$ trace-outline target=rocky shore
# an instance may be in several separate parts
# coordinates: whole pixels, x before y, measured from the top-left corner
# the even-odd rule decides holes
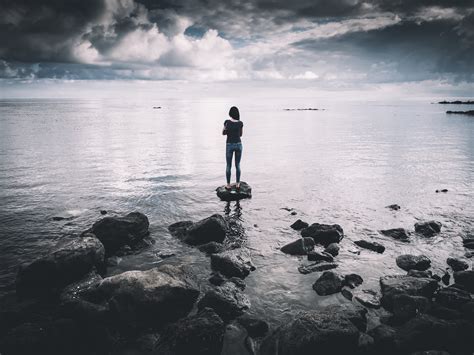
[[[196,271],[190,265],[173,262],[173,258],[166,259],[156,267],[145,270],[131,270],[112,275],[108,275],[108,266],[114,258],[146,250],[151,242],[148,217],[139,212],[132,212],[122,216],[105,216],[84,231],[60,241],[47,255],[19,268],[16,281],[16,293],[0,311],[0,354],[89,354],[122,353],[123,349],[134,349],[136,354],[222,354],[225,335],[237,329],[245,334],[241,341],[248,354],[469,354],[474,351],[474,272],[471,264],[462,255],[446,259],[446,274],[438,275],[431,270],[432,261],[426,255],[400,254],[393,262],[401,269],[399,274],[381,276],[378,288],[368,288],[360,274],[339,272],[340,245],[348,243],[375,255],[386,253],[390,239],[408,245],[416,239],[432,238],[443,233],[443,225],[436,221],[417,222],[410,231],[403,227],[381,230],[379,240],[388,240],[386,245],[370,239],[348,240],[341,225],[298,220],[288,226],[301,236],[279,249],[290,258],[303,258],[307,261],[297,269],[313,281],[306,286],[319,297],[341,294],[346,302],[292,314],[291,321],[271,328],[266,319],[255,318],[250,312],[252,305],[246,293],[246,278],[256,269],[252,261],[252,252],[232,231],[239,228],[238,223],[227,216],[215,214],[199,221],[177,221],[167,227],[170,235],[178,241],[206,256],[212,271],[205,282],[196,278]],[[466,249],[474,249],[474,238],[466,236],[463,242]],[[246,183],[240,193],[252,193]]]

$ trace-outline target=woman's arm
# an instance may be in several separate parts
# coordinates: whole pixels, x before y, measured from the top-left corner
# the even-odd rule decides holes
[[[225,126],[224,126],[222,131],[222,135],[227,135],[227,130]]]
[[[243,125],[240,130],[240,138],[243,134]]]

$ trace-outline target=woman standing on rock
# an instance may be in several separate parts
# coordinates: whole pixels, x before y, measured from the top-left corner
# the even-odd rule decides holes
[[[234,106],[230,108],[229,115],[231,119],[226,120],[224,123],[224,127],[222,133],[223,135],[227,135],[226,146],[226,176],[227,182],[226,189],[229,190],[231,189],[230,181],[231,177],[231,171],[232,159],[234,152],[235,154],[236,182],[236,188],[240,190],[240,174],[241,176],[240,162],[242,154],[242,148],[241,137],[243,133],[243,123],[240,119],[239,109]]]

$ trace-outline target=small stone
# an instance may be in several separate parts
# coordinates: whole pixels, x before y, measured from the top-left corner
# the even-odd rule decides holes
[[[305,255],[310,251],[314,250],[315,243],[313,239],[308,237],[309,238],[301,238],[285,245],[280,250],[284,253],[292,255]]]
[[[437,189],[436,192],[437,193],[441,193],[439,192],[444,193],[448,192],[448,189],[440,189],[442,190]]]
[[[297,215],[297,212],[296,211],[292,211],[291,214],[291,215],[295,216],[293,215]]]
[[[300,219],[299,219],[293,223],[290,227],[295,230],[300,230],[308,227],[309,225],[309,224],[305,222]]]
[[[397,240],[404,241],[409,241],[409,233],[403,228],[392,228],[394,229],[380,230],[380,232],[381,234],[391,237]]]
[[[385,207],[392,210],[400,210],[400,206],[397,204],[392,204],[388,206]]]
[[[340,248],[338,244],[339,243],[331,243],[326,247],[324,251],[333,256],[334,257],[336,257],[339,253]]]
[[[302,274],[308,274],[314,272],[319,272],[336,268],[339,265],[335,263],[319,262],[317,263],[312,264],[308,265],[305,265],[298,267],[298,271]]]
[[[451,268],[454,271],[460,271],[465,270],[469,268],[469,264],[466,262],[462,260],[454,258],[449,257],[448,259],[447,257],[447,263]]]
[[[106,215],[107,213],[107,211],[105,210],[100,210],[100,214],[102,215]]]
[[[325,271],[316,281],[313,285],[313,289],[315,290],[318,295],[323,296],[330,295],[335,293],[340,292],[343,286],[343,277],[338,274],[332,271]]]
[[[361,285],[363,283],[363,279],[360,275],[353,273],[354,274],[349,274],[344,276],[344,285],[346,285],[350,287],[350,288],[354,288]]]
[[[309,253],[308,251],[307,257],[308,261],[318,261],[333,262],[334,259],[332,255],[325,252],[310,251]]]
[[[360,240],[353,242],[360,247],[374,251],[378,253],[382,253],[385,251],[385,247],[382,245],[376,242],[374,242],[363,240]]]

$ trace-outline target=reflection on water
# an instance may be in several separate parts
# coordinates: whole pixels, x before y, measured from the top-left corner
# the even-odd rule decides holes
[[[175,255],[167,259],[190,264],[205,283],[210,272],[209,259],[196,249],[183,245],[168,234],[167,225],[180,220],[197,220],[215,213],[227,214],[231,221],[231,244],[248,246],[257,269],[247,279],[247,293],[252,303],[251,312],[276,323],[286,320],[293,310],[309,309],[343,300],[340,295],[320,297],[311,289],[317,274],[300,275],[296,268],[307,261],[302,258],[282,254],[278,248],[299,236],[289,227],[298,217],[308,222],[339,223],[346,233],[338,260],[340,273],[358,272],[364,279],[364,287],[376,287],[381,273],[402,272],[395,265],[395,257],[402,253],[424,253],[433,259],[433,271],[444,273],[446,257],[464,255],[460,235],[473,230],[474,122],[471,117],[445,116],[443,107],[422,102],[374,103],[345,103],[293,98],[284,103],[274,100],[229,102],[217,99],[196,101],[174,100],[139,101],[113,100],[2,100],[0,107],[0,249],[0,292],[11,288],[17,266],[39,255],[65,235],[79,233],[100,217],[100,210],[105,209],[111,214],[138,210],[149,216],[154,244],[140,254],[124,257],[111,273],[152,267],[164,260],[161,256]],[[224,140],[219,131],[231,105],[239,106],[245,126],[243,141],[242,178],[253,186],[253,199],[230,203],[218,201],[214,189],[225,182],[225,161]],[[378,233],[379,229],[402,227],[412,230],[415,221],[435,218],[443,223],[443,233],[431,239],[413,238],[410,244],[390,240]],[[384,255],[362,250],[358,256],[353,240],[372,238],[386,247]],[[321,107],[326,111],[282,111],[286,107]],[[401,205],[401,211],[385,209],[392,202]],[[436,194],[435,189],[448,188],[448,193]],[[296,217],[281,207],[293,207]],[[53,222],[53,216],[72,218]],[[158,105],[164,109],[153,110]]]

